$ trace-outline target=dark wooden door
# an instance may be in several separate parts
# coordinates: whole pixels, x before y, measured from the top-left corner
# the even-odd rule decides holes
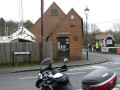
[[[57,56],[59,58],[68,58],[69,56],[69,38],[65,37],[61,37],[57,38],[58,43],[57,41],[57,53],[58,51]]]

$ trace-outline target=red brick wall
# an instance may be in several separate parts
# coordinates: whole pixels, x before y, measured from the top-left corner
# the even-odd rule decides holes
[[[69,50],[70,54],[70,59],[82,59],[82,48],[83,44],[82,37],[82,20],[73,9],[68,13],[68,14],[65,19],[57,29],[54,34],[50,37],[49,41],[52,41],[53,39],[54,45],[54,58],[57,58],[57,37],[68,37],[70,41],[69,48],[70,52]],[[70,34],[65,35],[61,35],[63,34],[59,35],[58,33],[65,33],[63,32],[67,32]],[[76,36],[78,37],[78,40],[74,40],[73,37]],[[74,20],[71,20],[71,15],[74,15]],[[71,26],[72,23],[74,23],[74,26]]]
[[[46,12],[45,11],[44,18],[44,40],[45,42],[46,38],[60,22],[61,21],[64,19],[64,21],[56,28],[58,29],[55,29],[54,33],[50,36],[48,40],[49,42],[53,42],[54,48],[54,59],[58,58],[57,57],[57,37],[68,37],[70,42],[69,46],[70,54],[69,52],[70,56],[70,59],[82,59],[82,48],[83,44],[82,39],[82,19],[72,8],[71,10],[66,16],[63,11],[62,11],[54,2]],[[41,23],[40,18],[35,24],[31,30],[31,31],[36,37],[36,41],[39,42],[41,41]],[[58,15],[54,16],[55,15],[51,15],[51,10],[58,10]],[[62,33],[63,32],[68,32],[70,33],[66,35],[62,34],[58,34],[58,33]],[[78,38],[78,40],[74,40],[73,38],[75,34]],[[74,19],[72,21],[71,19],[71,15],[74,15]],[[74,26],[71,26],[71,24],[74,24]]]
[[[38,20],[35,24],[30,31],[32,33],[36,36],[36,41],[39,42],[41,41],[41,22],[40,24],[41,20],[42,19],[38,19]]]
[[[49,9],[45,12],[44,17],[44,40],[46,39],[46,35],[47,37],[48,35],[60,21],[60,20],[64,18],[65,16],[64,12],[60,9],[56,3],[54,3],[49,7],[51,8],[47,8]],[[35,24],[30,31],[36,36],[36,41],[39,42],[41,41],[41,36],[40,38],[41,34],[41,20],[39,19]],[[58,15],[51,15],[51,10],[58,10]]]

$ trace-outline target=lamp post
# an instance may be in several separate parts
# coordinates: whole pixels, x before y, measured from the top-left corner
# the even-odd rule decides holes
[[[88,60],[88,23],[87,22],[89,10],[87,6],[86,5],[86,9],[83,11],[85,11],[86,19],[86,42],[87,46],[86,55],[86,60]]]

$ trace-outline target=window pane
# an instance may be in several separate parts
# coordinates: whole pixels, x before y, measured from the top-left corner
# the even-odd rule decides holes
[[[51,15],[58,15],[58,11],[56,10],[51,10]]]

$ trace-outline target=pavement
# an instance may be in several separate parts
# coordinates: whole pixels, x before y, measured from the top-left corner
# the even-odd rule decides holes
[[[93,53],[89,53],[88,58],[88,60],[69,60],[69,61],[66,65],[69,67],[79,66],[88,65],[96,64],[103,63],[109,61],[106,57],[103,57],[99,54]],[[30,71],[39,70],[40,66],[41,65],[33,65],[29,66],[22,66],[16,67],[2,68],[0,70],[0,74],[14,73],[19,72]],[[63,65],[63,63],[64,65],[63,60],[55,60],[53,65],[54,69],[55,67],[59,67]],[[85,54],[84,55],[85,57]]]

